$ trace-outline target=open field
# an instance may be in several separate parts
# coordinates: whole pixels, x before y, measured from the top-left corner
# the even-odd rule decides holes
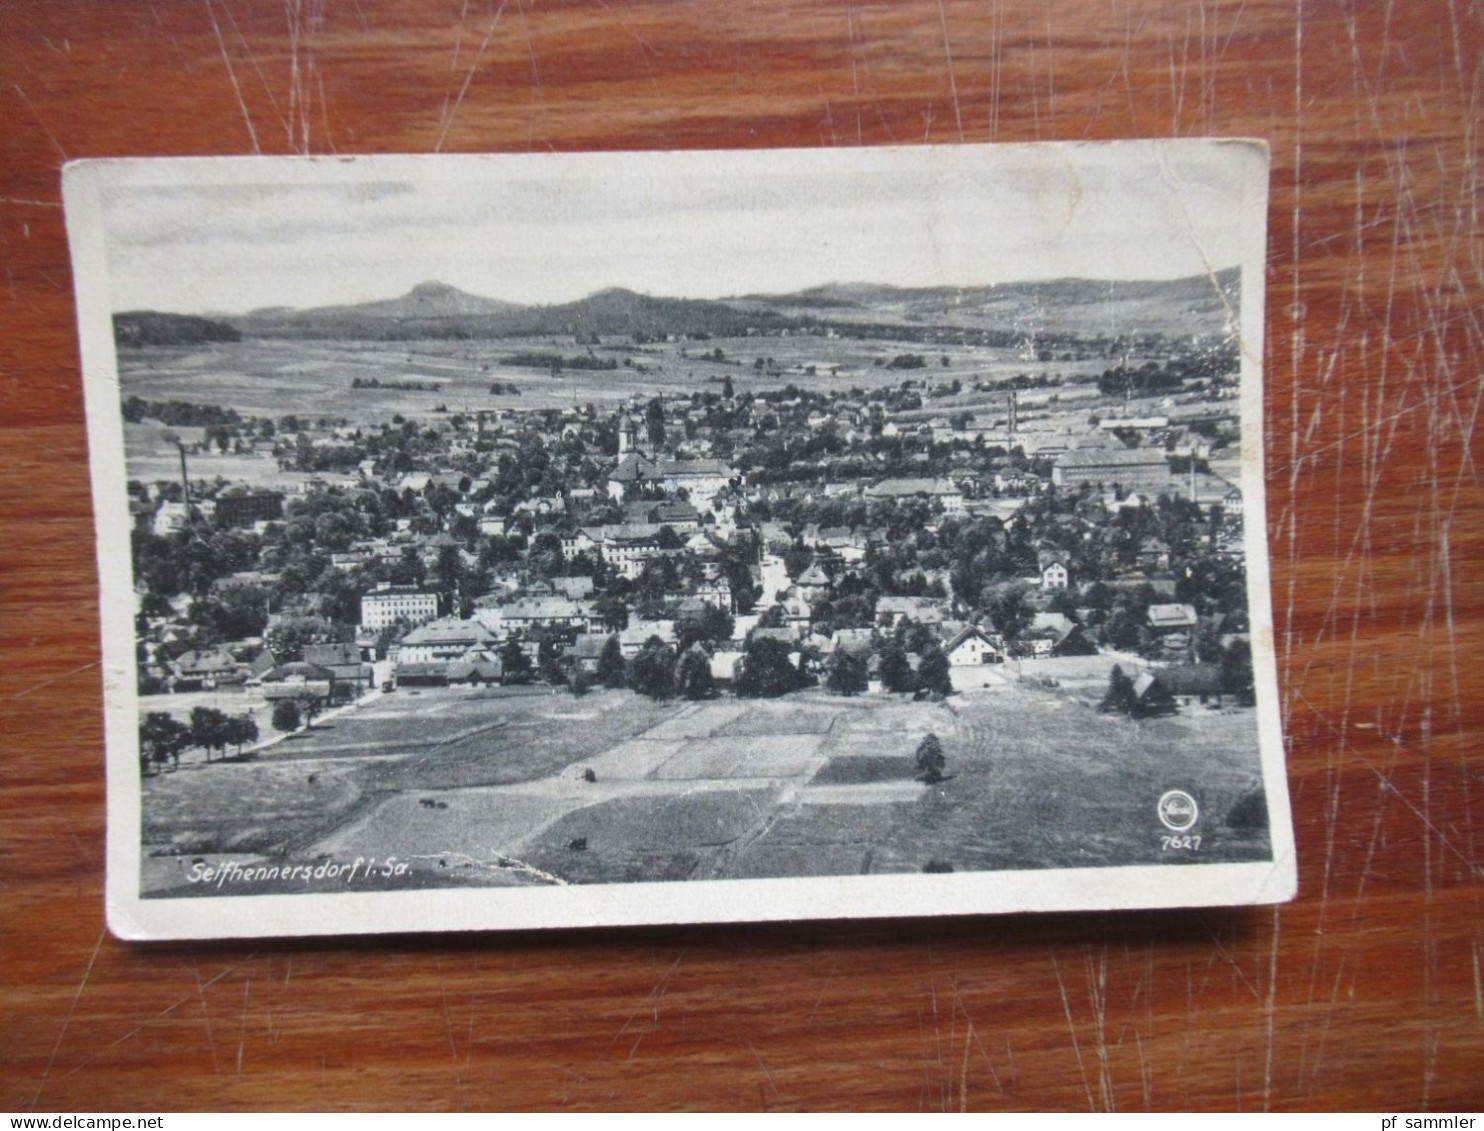
[[[682,395],[719,386],[729,376],[738,392],[776,389],[792,384],[811,391],[899,386],[903,380],[949,382],[999,381],[1018,375],[1060,374],[1066,381],[1091,380],[1110,363],[1100,359],[1075,362],[1025,360],[1017,351],[984,347],[934,347],[911,342],[873,341],[795,336],[633,345],[615,338],[598,349],[598,357],[618,359],[619,369],[607,371],[568,370],[555,377],[545,368],[508,364],[520,352],[574,354],[580,351],[569,338],[520,338],[478,342],[436,341],[405,343],[252,340],[195,347],[153,347],[119,352],[121,394],[157,401],[178,400],[227,405],[246,415],[280,417],[288,404],[306,419],[343,418],[359,424],[386,422],[395,414],[426,419],[439,404],[452,412],[499,408],[527,410],[616,403],[638,396]],[[150,439],[158,427],[146,424],[130,432],[131,475],[167,470],[157,464],[173,455],[173,449]],[[984,407],[991,394],[933,400],[923,408],[929,415]],[[922,354],[930,364],[915,370],[890,369],[878,364],[904,353]],[[425,384],[427,389],[352,388],[354,379]],[[518,385],[522,395],[491,395],[493,381]],[[233,477],[223,456],[219,467],[192,473]],[[772,359],[776,376],[754,369],[757,358]],[[248,466],[244,478],[254,481],[264,470]],[[236,460],[246,466],[262,462],[275,472],[273,461]],[[134,471],[135,458],[150,460]]]
[[[1227,816],[1258,784],[1254,712],[1204,711],[1137,723],[1095,712],[1113,657],[1040,662],[1060,686],[1027,680],[933,704],[880,695],[841,700],[813,691],[782,700],[655,703],[624,691],[586,696],[442,690],[389,695],[268,750],[253,762],[194,767],[145,782],[146,890],[153,894],[190,894],[180,878],[187,858],[314,861],[396,857],[410,868],[408,884],[578,883],[920,871],[928,865],[964,870],[1264,859],[1266,830],[1231,827]],[[1155,806],[1163,791],[1179,788],[1193,794],[1201,808],[1199,852],[1164,851]],[[913,751],[927,732],[939,734],[947,757],[947,779],[930,787],[914,779]]]
[[[124,424],[127,475],[130,479],[148,483],[159,480],[180,481],[179,451],[175,441],[167,438],[172,435],[191,445],[190,433],[200,433],[202,429],[176,428],[148,422]],[[225,455],[213,449],[209,452],[191,452],[187,457],[187,469],[192,481],[222,479],[260,489],[289,489],[304,479],[303,473],[281,471],[272,455]],[[198,392],[194,397],[197,401],[206,399]]]

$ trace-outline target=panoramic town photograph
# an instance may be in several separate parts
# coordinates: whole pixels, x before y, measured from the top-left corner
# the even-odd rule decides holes
[[[1140,272],[1075,236],[966,235],[980,273],[890,246],[891,187],[865,231],[806,214],[771,245],[728,256],[748,235],[714,235],[693,265],[677,249],[724,215],[650,199],[654,220],[602,212],[619,246],[579,252],[577,236],[536,240],[479,274],[452,218],[478,227],[474,208],[419,205],[403,214],[432,250],[374,222],[375,209],[418,193],[387,190],[301,212],[218,191],[195,229],[129,197],[115,206],[113,320],[131,528],[142,897],[878,875],[1269,861],[1272,855],[1259,745],[1244,537],[1239,268],[1164,254],[1165,273]],[[294,271],[288,243],[307,244],[323,263]],[[576,224],[541,214],[530,230]]]

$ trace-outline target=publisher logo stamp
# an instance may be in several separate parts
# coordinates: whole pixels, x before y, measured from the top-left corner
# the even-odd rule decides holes
[[[1195,825],[1199,814],[1197,803],[1191,795],[1181,790],[1170,790],[1163,794],[1158,802],[1157,811],[1160,820],[1166,827],[1175,832],[1185,832]]]

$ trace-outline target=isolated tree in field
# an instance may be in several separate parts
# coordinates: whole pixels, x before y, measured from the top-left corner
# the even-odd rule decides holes
[[[917,687],[917,677],[910,665],[904,649],[895,640],[889,640],[883,646],[879,655],[879,673],[884,689],[890,692],[906,692],[915,691]]]
[[[687,650],[682,656],[677,669],[677,680],[681,694],[687,699],[698,700],[709,698],[714,694],[714,683],[710,666],[710,657],[698,645]]]
[[[519,641],[512,639],[502,649],[500,655],[503,672],[503,681],[507,684],[528,684],[531,680],[531,663]]]
[[[657,699],[669,698],[675,693],[675,660],[669,648],[658,636],[651,636],[639,652],[629,663],[627,675],[629,686],[637,693]]]
[[[841,648],[837,648],[832,658],[826,682],[827,689],[833,693],[841,695],[854,695],[865,691],[868,686],[867,662],[864,657],[847,651]]]
[[[148,712],[139,729],[141,769],[146,770],[152,765],[159,768],[168,760],[178,767],[180,754],[190,739],[190,731],[188,727],[165,712]]]
[[[272,712],[271,721],[275,729],[285,734],[290,733],[298,729],[302,722],[300,708],[296,701],[288,699],[278,701]]]
[[[941,695],[950,695],[953,691],[949,661],[941,647],[934,642],[931,646],[924,650],[917,674],[919,687],[924,690]]]
[[[943,780],[943,771],[946,765],[946,760],[940,740],[935,733],[928,733],[920,743],[916,751],[916,763],[919,779],[929,784]]]
[[[745,648],[736,682],[736,694],[743,697],[777,697],[798,689],[801,685],[799,672],[791,661],[788,645],[778,639],[753,637]]]
[[[625,686],[626,679],[625,664],[620,643],[617,635],[610,635],[605,643],[599,656],[596,675],[598,680],[607,688],[620,688]]]
[[[1138,708],[1137,697],[1132,680],[1123,670],[1120,665],[1115,665],[1111,671],[1108,690],[1099,707],[1100,712],[1122,714],[1134,719]]]

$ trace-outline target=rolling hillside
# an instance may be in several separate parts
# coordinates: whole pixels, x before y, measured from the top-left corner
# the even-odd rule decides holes
[[[1240,280],[1234,268],[1210,278],[1200,276],[1168,281],[1102,281],[1071,279],[965,288],[902,288],[873,284],[831,284],[785,295],[751,295],[715,300],[658,297],[611,287],[570,303],[529,306],[477,296],[438,282],[422,283],[400,297],[367,303],[296,310],[277,306],[214,321],[142,311],[116,317],[119,344],[137,344],[142,333],[189,340],[231,340],[210,336],[237,333],[246,338],[399,341],[426,339],[483,339],[559,335],[687,335],[736,336],[749,331],[821,327],[842,330],[941,327],[1029,336],[1052,335],[1093,336],[1153,332],[1220,335],[1238,304]]]

